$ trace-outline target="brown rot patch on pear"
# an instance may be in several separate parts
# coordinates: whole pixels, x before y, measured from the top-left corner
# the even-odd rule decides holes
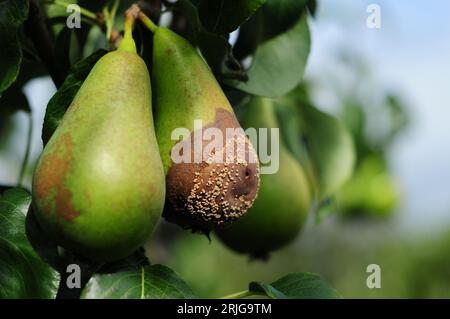
[[[201,154],[201,162],[181,163],[173,163],[166,177],[169,208],[165,209],[164,216],[167,220],[176,223],[185,228],[202,229],[220,228],[242,217],[252,205],[257,195],[259,187],[259,163],[256,153],[244,133],[231,136],[226,135],[226,128],[241,128],[235,117],[231,112],[218,108],[215,122],[203,128],[202,132],[211,127],[217,128],[222,132],[224,140],[220,149],[213,148],[209,154]],[[190,137],[181,143],[194,145],[194,132]],[[191,147],[191,158],[195,158],[196,147]],[[209,141],[202,141],[203,151]],[[244,147],[243,152],[238,151],[238,147]]]
[[[52,147],[52,151],[44,154],[36,171],[35,177],[34,188],[35,193],[38,200],[46,203],[44,211],[48,214],[52,213],[51,206],[57,217],[68,221],[72,221],[81,214],[74,209],[72,202],[72,194],[65,184],[65,178],[70,171],[72,166],[73,156],[73,144],[72,139],[69,133],[62,134]],[[53,201],[53,205],[49,204]]]

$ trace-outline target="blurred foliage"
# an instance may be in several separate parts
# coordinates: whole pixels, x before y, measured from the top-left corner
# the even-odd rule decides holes
[[[293,122],[296,118],[298,123],[294,127],[281,127],[281,130],[288,141],[288,145],[291,151],[298,160],[305,166],[311,170],[310,174],[318,199],[320,203],[333,196],[352,175],[355,161],[355,153],[353,140],[347,129],[337,117],[322,111],[315,107],[309,95],[308,84],[304,83],[279,100],[279,115],[285,107],[291,105],[291,109],[284,114],[284,119],[291,117]],[[305,160],[304,151],[308,154],[309,158]],[[304,143],[305,147],[298,147]],[[292,131],[286,131],[290,128]]]
[[[350,224],[334,220],[333,222],[307,231],[297,242],[290,246],[274,253],[271,259],[265,263],[250,261],[244,256],[231,252],[215,237],[210,244],[207,239],[192,234],[180,233],[180,238],[173,243],[163,258],[170,267],[176,270],[201,297],[212,296],[217,297],[246,288],[244,283],[250,280],[254,280],[270,282],[287,272],[299,271],[320,273],[344,298],[450,298],[450,279],[448,246],[450,245],[450,232],[431,237],[417,236],[413,239],[400,236],[392,232],[392,227],[382,223],[369,222],[362,220],[356,223]],[[366,279],[370,274],[366,270],[369,264],[378,264],[381,268],[381,289],[369,289],[366,284]],[[161,255],[155,255],[150,258],[160,261]]]
[[[388,161],[388,155],[390,147],[395,140],[408,126],[410,120],[407,112],[407,108],[400,96],[390,91],[378,92],[376,100],[372,94],[373,81],[368,63],[363,58],[345,50],[340,55],[340,60],[346,71],[352,75],[352,80],[348,89],[344,89],[335,83],[334,92],[341,103],[339,117],[350,132],[354,142],[356,154],[355,172],[351,180],[346,183],[338,194],[337,199],[338,211],[347,217],[388,217],[394,213],[401,199],[401,191],[399,187],[391,173]]]

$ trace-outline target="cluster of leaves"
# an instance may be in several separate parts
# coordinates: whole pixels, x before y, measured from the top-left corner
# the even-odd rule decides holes
[[[309,51],[308,12],[314,14],[316,5],[314,0],[224,0],[218,1],[196,0],[180,0],[174,3],[165,2],[166,8],[174,13],[173,29],[179,19],[187,19],[189,26],[179,30],[198,47],[213,71],[230,95],[237,94],[241,100],[250,95],[262,95],[272,97],[283,97],[279,102],[293,108],[295,117],[279,112],[286,119],[295,118],[293,125],[286,125],[287,135],[291,137],[290,148],[300,160],[313,158],[316,168],[314,175],[321,190],[321,199],[333,193],[339,182],[333,184],[332,167],[326,162],[335,159],[332,165],[342,165],[337,160],[343,152],[351,152],[342,128],[335,118],[321,112],[300,98],[298,92]],[[163,265],[151,265],[142,249],[125,259],[111,264],[95,264],[60,248],[44,235],[34,217],[30,194],[22,188],[6,188],[0,196],[0,283],[0,298],[7,298],[191,298],[198,297],[174,271]],[[0,76],[0,111],[12,113],[18,110],[30,110],[22,88],[30,79],[50,73],[58,90],[48,103],[42,134],[44,144],[48,141],[73,98],[93,66],[106,52],[107,46],[100,31],[114,25],[114,21],[107,21],[105,26],[85,18],[81,29],[69,29],[62,27],[67,14],[53,7],[45,7],[32,0],[5,0],[0,3],[0,36],[8,40],[0,50],[0,66],[4,71]],[[270,284],[255,282],[250,283],[246,295],[260,295],[270,298],[334,298],[339,296],[320,276],[307,273],[293,273]],[[27,23],[45,15],[49,39],[54,39],[53,50],[44,57],[33,42]],[[67,266],[74,263],[80,266],[84,275],[81,289],[68,290],[65,283],[68,278]],[[150,64],[151,36],[143,29],[138,27],[136,36],[139,49],[147,63]],[[101,12],[105,18],[111,17],[110,1],[92,1],[78,0],[81,6],[95,12]],[[162,1],[148,0],[141,2],[142,7],[150,6],[152,18],[159,17]],[[239,29],[240,34],[234,49],[229,43],[230,33]],[[312,156],[304,157],[305,135],[308,139]],[[122,12],[135,1],[121,1],[118,13]],[[335,151],[327,152],[323,144],[338,143]],[[330,135],[336,140],[325,141]],[[245,60],[252,62],[244,68]],[[54,63],[48,66],[49,59]],[[352,161],[346,160],[346,166]]]
[[[24,189],[7,189],[0,197],[0,227],[1,231],[0,242],[0,298],[49,298],[54,297],[56,293],[57,283],[59,278],[58,273],[45,263],[34,250],[27,238],[25,227],[25,216],[31,201],[31,197]]]
[[[311,0],[285,0],[281,1],[265,0],[224,1],[190,0],[180,0],[173,5],[173,10],[182,12],[191,23],[190,34],[191,41],[199,47],[203,55],[218,79],[228,86],[238,89],[249,94],[273,97],[283,96],[298,85],[302,78],[310,46],[310,37],[307,20],[308,7],[313,14],[316,2]],[[239,35],[234,49],[228,42],[231,33],[239,28]],[[245,59],[251,60],[251,65],[243,68]]]
[[[2,70],[0,78],[0,114],[5,115],[11,114],[18,110],[30,111],[27,99],[20,90],[20,85],[12,85],[18,79],[21,65],[23,60],[23,52],[19,38],[20,29],[28,16],[28,1],[17,1],[9,0],[0,3],[0,32],[1,38],[5,41],[4,45],[0,48],[0,69]],[[9,88],[7,92],[4,91]]]

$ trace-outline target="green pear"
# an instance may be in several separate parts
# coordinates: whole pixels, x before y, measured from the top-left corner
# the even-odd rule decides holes
[[[380,154],[374,153],[365,156],[359,163],[353,176],[344,186],[337,195],[337,201],[340,212],[348,217],[389,217],[394,213],[399,201],[399,192],[398,187],[395,181],[389,173],[385,158]]]
[[[251,206],[257,194],[259,183],[259,162],[254,150],[239,124],[230,104],[207,64],[190,43],[167,28],[159,27],[154,32],[152,74],[154,79],[156,100],[155,107],[155,128],[166,176],[166,206],[163,215],[167,220],[186,228],[205,231],[231,223],[241,217]],[[222,133],[222,137],[215,137],[224,147],[206,148],[210,141],[203,137],[208,130]],[[184,136],[173,137],[174,130],[183,128],[187,131]],[[240,129],[242,132],[233,136],[227,136],[227,129]],[[187,156],[184,160],[174,160],[174,154]],[[238,157],[237,148],[246,151],[244,156]],[[195,121],[201,121],[199,127],[195,127]],[[227,157],[229,152],[235,150],[234,154]]]
[[[152,232],[162,213],[165,196],[165,177],[153,125],[151,106],[151,91],[150,78],[145,63],[136,53],[134,41],[126,36],[118,50],[106,54],[97,62],[80,88],[53,135],[45,147],[37,165],[33,182],[33,199],[37,219],[43,230],[61,246],[95,261],[111,261],[126,257],[142,245]]]
[[[305,223],[311,203],[312,195],[311,195],[307,178],[301,166],[286,148],[284,143],[280,138],[279,143],[279,170],[273,174],[261,174],[261,178],[259,194],[252,207],[244,217],[229,227],[216,231],[220,239],[230,248],[240,253],[247,253],[256,258],[266,258],[269,252],[281,248],[294,240]],[[243,122],[244,127],[265,128],[271,129],[279,127],[275,112],[275,108],[271,100],[264,98],[253,98],[251,102],[245,106],[245,116]],[[273,136],[269,133],[269,139]],[[267,145],[271,145],[269,140]]]

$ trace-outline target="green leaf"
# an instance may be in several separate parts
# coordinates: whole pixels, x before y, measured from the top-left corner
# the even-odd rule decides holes
[[[14,188],[14,186],[6,185],[0,185],[0,196],[1,198],[1,193],[2,193],[10,188]]]
[[[49,265],[54,269],[59,272],[64,271],[62,267],[63,264],[60,256],[59,255],[58,248],[57,244],[46,235],[37,221],[36,217],[34,213],[33,205],[30,205],[28,212],[26,216],[25,224],[26,234],[29,241],[31,245],[39,256]]]
[[[355,151],[353,141],[350,134],[344,125],[335,117],[321,111],[307,103],[298,105],[300,110],[303,130],[315,175],[318,189],[319,199],[321,201],[335,194],[344,183],[352,177],[355,160]]]
[[[66,79],[61,87],[50,100],[47,106],[42,133],[42,139],[45,145],[48,141],[59,124],[64,114],[84,81],[95,64],[101,57],[108,52],[105,50],[98,50],[88,57],[74,65]]]
[[[64,75],[66,75],[69,71],[71,66],[70,55],[71,45],[73,41],[72,40],[75,34],[73,29],[67,28],[63,28],[58,34],[56,38],[55,45],[55,55],[57,59],[59,65]]]
[[[310,48],[310,36],[307,21],[307,16],[304,14],[291,29],[265,42],[258,46],[253,57],[252,63],[248,71],[248,82],[229,81],[226,83],[251,94],[269,97],[276,97],[284,95],[293,89],[301,82]]]
[[[194,35],[195,43],[200,49],[205,59],[215,75],[220,79],[237,80],[247,80],[247,77],[239,61],[234,57],[231,46],[226,35],[221,35],[210,32],[204,28],[200,20],[198,10],[191,0],[180,0],[176,2],[174,9],[182,11],[188,18],[191,24]]]
[[[263,7],[259,10],[246,22],[241,26],[238,39],[234,47],[234,53],[237,58],[241,59],[254,54],[257,46],[291,29],[299,20],[304,13],[306,13],[307,5],[306,0],[268,0]]]
[[[319,210],[324,201],[334,195],[353,174],[356,158],[356,152],[354,142],[350,132],[336,117],[319,110],[312,105],[309,97],[307,84],[302,84],[286,96],[277,100],[277,114],[282,120],[283,126],[280,130],[288,148],[291,152],[306,168],[313,188],[318,195],[319,203]]]
[[[274,100],[276,113],[279,123],[283,123],[280,126],[280,131],[281,137],[287,148],[296,159],[304,166],[308,165],[307,151],[305,146],[302,125],[300,117],[300,112],[297,106],[293,103],[287,103],[282,100],[280,101]]]
[[[31,195],[23,189],[19,188],[13,188],[5,191],[0,197],[0,299],[7,298],[52,298],[56,295],[56,291],[58,284],[58,274],[47,265],[42,260],[36,253],[30,244],[25,233],[25,215],[31,203]]]
[[[18,39],[18,31],[22,24],[26,19],[28,15],[28,0],[6,0],[1,2],[0,3],[0,39],[2,40],[2,44],[0,47],[0,96],[16,79],[19,73],[21,61],[22,61],[22,51]]]
[[[145,254],[145,248],[141,247],[129,256],[120,260],[108,263],[102,266],[96,273],[107,274],[125,270],[131,268],[144,267],[150,265],[149,261]]]
[[[356,151],[353,139],[348,129],[335,117],[319,110],[312,105],[308,95],[308,84],[302,84],[285,97],[275,100],[276,112],[280,123],[284,123],[280,128],[281,136],[288,149],[304,168],[314,192],[318,200],[314,207],[316,214],[316,222],[318,223],[327,216],[336,211],[334,196],[352,176],[356,159]]]
[[[328,299],[339,298],[338,293],[326,282],[318,275],[310,273],[292,273],[294,274],[289,274],[270,284],[266,284],[258,282],[252,282],[249,286],[249,291],[258,294],[263,294],[272,299]]]
[[[108,0],[99,0],[95,1],[89,0],[78,0],[77,2],[80,6],[89,10],[93,12],[101,12],[103,7],[107,5],[108,4]]]
[[[361,105],[355,101],[347,101],[343,106],[341,111],[340,118],[343,124],[344,124],[351,134],[355,143],[357,149],[358,159],[364,152],[359,151],[367,149],[365,131],[366,125],[366,115]]]
[[[0,113],[1,117],[11,115],[17,111],[21,111],[30,112],[31,110],[27,99],[21,88],[15,83],[4,92],[0,99]]]
[[[156,298],[154,299],[178,298],[187,299],[196,297],[192,291],[187,285],[174,271],[167,267],[162,265],[153,265],[150,266],[135,268],[111,274],[97,274],[89,281],[82,294],[82,298],[91,299],[147,299]]]
[[[317,0],[308,0],[307,3],[307,7],[310,13],[313,17],[315,17],[317,10]]]
[[[60,285],[57,297],[63,299],[79,299],[85,290],[88,283],[92,278],[92,277],[96,272],[100,276],[103,274],[116,274],[123,271],[127,271],[131,269],[135,270],[139,267],[144,267],[150,264],[145,254],[144,248],[140,248],[129,256],[120,260],[104,264],[100,262],[90,260],[69,250],[64,250],[59,261],[60,267],[60,271],[62,278],[62,283],[65,283],[70,275],[71,274],[66,272],[67,266],[72,264],[76,264],[80,267],[81,273],[80,284],[80,288],[68,288],[67,285]]]
[[[385,144],[389,143],[402,131],[408,126],[410,120],[408,115],[406,111],[406,108],[402,101],[395,95],[389,94],[386,98],[386,105],[389,111],[389,115],[390,123],[389,131],[385,140]]]
[[[266,2],[266,0],[201,0],[199,7],[199,11],[200,19],[204,27],[209,31],[218,34],[227,34],[235,30]]]
[[[32,46],[26,38],[22,31],[19,34],[19,39],[24,55],[21,64],[19,73],[14,83],[7,89],[3,93],[0,97],[0,116],[8,116],[13,114],[18,111],[31,112],[31,109],[28,100],[23,91],[23,87],[32,79],[38,77],[46,75],[47,73],[45,69],[36,56]]]
[[[266,4],[263,8],[262,14],[264,15],[264,23],[266,26],[264,29],[265,35],[265,39],[269,39],[287,31],[293,27],[306,12],[308,0],[268,0]]]

